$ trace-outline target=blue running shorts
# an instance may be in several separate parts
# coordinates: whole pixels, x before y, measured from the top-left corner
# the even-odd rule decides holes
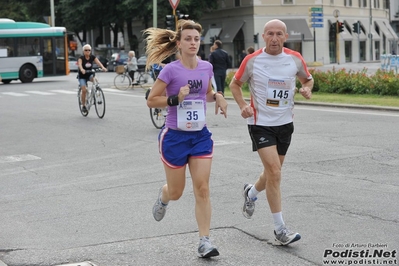
[[[169,168],[180,168],[186,165],[190,157],[205,158],[213,158],[213,146],[212,133],[205,127],[199,131],[184,131],[167,128],[163,128],[160,133],[158,138],[159,144],[159,151],[161,155],[161,159]]]

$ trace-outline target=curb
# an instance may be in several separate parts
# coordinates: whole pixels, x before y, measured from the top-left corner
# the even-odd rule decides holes
[[[360,109],[376,110],[383,111],[392,111],[399,112],[399,108],[393,107],[383,106],[367,105],[363,105],[343,104],[331,103],[315,102],[295,101],[295,104],[302,105],[314,106],[331,107],[343,108]]]
[[[0,266],[7,266],[4,262],[0,260]]]
[[[294,104],[297,105],[319,106],[324,107],[329,107],[344,108],[372,110],[386,111],[390,111],[399,112],[399,107],[380,106],[370,105],[363,105],[345,104],[331,103],[317,102],[299,101],[295,101]],[[231,96],[226,96],[225,99],[229,100],[233,100],[235,99]],[[249,98],[245,98],[245,99],[248,103],[250,100]]]

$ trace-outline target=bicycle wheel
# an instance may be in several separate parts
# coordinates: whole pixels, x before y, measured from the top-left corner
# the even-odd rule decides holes
[[[96,111],[97,114],[99,118],[103,118],[105,114],[106,105],[105,104],[105,99],[104,94],[101,88],[98,87],[94,95],[94,103]]]
[[[151,77],[148,72],[142,72],[138,75],[137,82],[137,83],[133,85],[138,86],[144,89],[144,88],[149,87],[148,82],[150,81]]]
[[[127,90],[131,85],[131,78],[124,74],[118,74],[114,79],[114,84],[117,89],[122,90]]]
[[[83,106],[81,102],[81,95],[82,91],[81,87],[79,87],[77,96],[78,98],[79,109],[82,115],[85,117],[88,115],[88,110],[87,112],[83,112],[82,108]]]
[[[164,125],[165,124],[166,112],[166,108],[150,108],[150,114],[151,120],[153,124],[157,129],[161,129]]]

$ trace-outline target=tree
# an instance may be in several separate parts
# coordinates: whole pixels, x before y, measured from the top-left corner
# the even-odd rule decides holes
[[[16,21],[27,21],[28,19],[27,15],[26,14],[26,7],[22,4],[18,2],[16,3],[11,3],[7,1],[1,1],[0,4],[0,17],[3,18],[7,18],[12,19]]]
[[[137,20],[141,21],[143,28],[147,28],[152,25],[153,13],[153,1],[147,0],[87,0],[83,1],[79,0],[54,0],[56,25],[62,25],[79,37],[79,32],[83,32],[83,37],[80,42],[86,42],[86,31],[97,28],[101,36],[103,26],[110,27],[114,35],[114,41],[113,46],[117,47],[117,36],[120,31],[131,47],[125,48],[136,50],[141,32],[134,33],[132,29],[132,22]],[[49,0],[15,0],[11,1],[1,1],[0,6],[0,17],[4,17],[20,21],[31,21],[44,22],[44,17],[50,16],[50,5]],[[208,12],[217,8],[217,1],[211,0],[180,0],[178,10],[185,14],[189,14],[191,19],[198,21],[202,16],[204,12]],[[158,21],[162,21],[165,15],[173,13],[169,1],[161,0],[157,0]],[[103,39],[102,35],[99,39]]]

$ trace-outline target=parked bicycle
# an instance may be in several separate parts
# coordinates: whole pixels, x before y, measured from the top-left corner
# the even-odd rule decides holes
[[[130,88],[139,87],[144,88],[145,86],[144,85],[148,83],[151,79],[151,75],[143,68],[139,68],[135,73],[135,82],[133,83],[131,78],[126,67],[124,66],[118,66],[116,69],[117,74],[114,79],[114,84],[117,89],[122,90],[126,90]]]
[[[86,73],[93,73],[94,75],[94,79],[90,87],[88,85],[86,81],[86,85],[87,90],[86,97],[86,106],[87,112],[84,112],[82,109],[83,106],[81,100],[81,96],[82,90],[79,84],[78,88],[78,95],[77,93],[79,107],[81,114],[86,117],[88,114],[92,105],[94,105],[96,110],[96,112],[99,118],[103,118],[105,114],[105,106],[106,108],[104,94],[102,90],[99,85],[99,82],[95,75],[96,70],[86,70]]]

